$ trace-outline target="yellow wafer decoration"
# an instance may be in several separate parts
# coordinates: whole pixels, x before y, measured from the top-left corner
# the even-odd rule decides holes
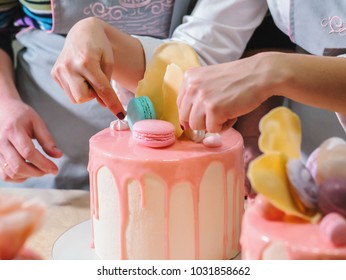
[[[136,96],[148,96],[152,102],[156,112],[157,118],[171,122],[176,127],[176,136],[179,137],[183,131],[181,130],[176,102],[180,86],[183,78],[183,74],[188,68],[201,66],[200,65],[197,54],[191,46],[180,42],[169,42],[159,46],[154,55],[146,70],[143,80],[140,81],[136,92]]]
[[[286,165],[289,158],[300,158],[301,135],[301,126],[299,117],[290,110],[285,107],[277,107],[271,111],[261,119],[260,124],[261,135],[259,141],[259,147],[263,154],[250,163],[247,175],[252,185],[256,192],[262,194],[276,207],[287,214],[295,216],[311,222],[316,220],[316,216],[310,216],[302,212],[299,208],[294,198],[291,193],[290,186],[286,171]]]

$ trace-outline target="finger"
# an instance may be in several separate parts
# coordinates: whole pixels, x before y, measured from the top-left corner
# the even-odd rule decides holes
[[[70,88],[68,81],[69,80],[65,77],[67,76],[65,72],[65,71],[60,68],[56,67],[58,68],[53,68],[53,71],[52,69],[51,74],[54,79],[62,89],[68,97],[71,103],[76,104],[77,102],[74,97],[74,96],[71,91]]]
[[[38,177],[44,175],[45,173],[25,161],[21,155],[18,152],[11,143],[7,142],[3,147],[3,153],[2,157],[1,162],[3,162],[2,167],[2,171],[5,176],[4,180],[9,181],[22,181],[30,177]]]
[[[220,132],[223,128],[229,127],[231,123],[235,123],[235,119],[234,119],[229,123],[230,120],[228,119],[226,114],[224,113],[222,108],[224,104],[221,104],[222,101],[217,100],[216,95],[212,96],[210,96],[208,100],[208,104],[204,107],[206,107],[206,127],[207,131],[212,133],[216,133]]]
[[[91,85],[95,92],[98,97],[114,115],[121,119],[123,119],[126,113],[123,107],[110,83],[110,81],[101,70],[94,76],[92,77],[86,77],[88,81]]]
[[[33,124],[33,136],[38,142],[45,152],[48,155],[54,158],[60,158],[63,154],[63,152],[57,147],[56,143],[41,118],[37,118]],[[49,168],[51,168],[56,165],[50,161],[51,163]],[[22,141],[27,141],[27,138]]]
[[[98,103],[99,103],[100,106],[105,107],[106,107],[106,106],[102,100],[97,96],[96,98]]]
[[[114,63],[113,55],[112,51],[109,51],[110,55],[107,57],[108,56],[104,54],[101,58],[101,63],[100,63],[102,71],[110,82],[111,78],[114,66],[113,67]]]
[[[8,168],[8,163],[4,159],[2,155],[0,155],[0,178],[4,181],[6,182],[12,180],[10,176],[8,175],[7,174],[6,168],[7,170]]]
[[[208,111],[206,115],[206,130],[209,132],[213,133],[217,133],[221,131],[224,127],[227,122],[227,119],[220,119],[218,114],[216,112],[212,112]]]
[[[75,77],[69,76],[69,84],[70,90],[74,100],[78,104],[84,103],[94,99],[95,98],[97,98],[97,95],[93,88],[90,84],[85,78],[86,77],[82,76],[75,75]]]
[[[219,123],[214,116],[207,115],[206,120],[206,130],[211,133],[216,133],[220,132],[223,128],[223,123]]]
[[[0,178],[5,182],[19,183],[23,182],[27,179],[29,178],[13,179],[9,176],[1,169],[0,172]]]
[[[223,125],[223,128],[226,128],[233,127],[236,122],[237,122],[237,118],[232,118],[234,119],[230,119],[226,121]]]
[[[180,106],[178,108],[179,112],[179,116],[180,122],[184,127],[186,129],[190,128],[190,116],[194,100],[193,99],[194,94],[195,90],[195,87],[189,85],[186,89],[185,94],[181,98],[180,102]]]
[[[182,106],[183,102],[181,101],[184,99],[186,92],[187,84],[186,79],[183,79],[182,83],[179,90],[176,102],[178,109]]]
[[[191,108],[189,119],[189,125],[192,129],[197,130],[206,130],[206,118],[204,106],[202,103],[203,102],[198,101],[197,102],[196,99]]]
[[[183,101],[187,94],[189,94],[190,84],[190,80],[188,75],[188,71],[185,71],[184,75],[179,91],[177,99],[177,107],[179,108],[185,104],[184,101]]]
[[[35,171],[35,174],[33,168],[34,167],[45,173],[58,174],[58,167],[50,160],[43,155],[40,151],[36,149],[31,139],[27,134],[23,133],[16,133],[16,137],[10,140],[14,148],[22,158],[24,162],[20,162],[17,158],[17,162],[20,164],[20,168],[25,168],[25,170],[21,170],[21,172],[25,172],[26,175],[29,169],[32,176],[37,175]],[[48,153],[52,156],[58,157],[61,156],[61,151],[55,147],[54,143],[51,139],[49,132],[46,130],[44,125],[39,125],[40,121],[38,119],[33,125],[34,134],[33,137],[37,139],[40,145],[43,147],[44,151]],[[28,164],[30,162],[32,166]]]

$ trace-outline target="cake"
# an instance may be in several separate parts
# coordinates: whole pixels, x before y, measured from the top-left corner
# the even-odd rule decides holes
[[[118,131],[107,128],[90,138],[90,157],[89,166],[91,189],[92,234],[95,253],[102,259],[231,259],[239,253],[239,243],[241,219],[244,207],[244,182],[243,141],[238,132],[230,128],[220,133],[222,146],[211,148],[183,137],[168,147],[157,149],[136,144],[129,130]]]
[[[259,140],[259,147],[264,154],[249,164],[248,177],[257,194],[254,199],[248,201],[242,222],[241,243],[242,259],[250,260],[267,259],[346,259],[346,187],[344,171],[346,167],[346,142],[339,138],[331,138],[322,143],[308,158],[305,163],[300,157],[301,128],[299,117],[285,107],[279,107],[270,112],[261,120],[260,125],[261,136]]]
[[[203,131],[183,130],[180,125],[176,100],[185,69],[199,65],[196,53],[188,46],[182,43],[174,42],[164,44],[157,49],[147,68],[143,79],[139,84],[134,98],[130,100],[127,109],[127,117],[125,121],[116,120],[111,126],[93,136],[90,141],[89,165],[91,201],[91,213],[93,246],[96,254],[102,259],[156,259],[213,259],[217,260],[234,258],[239,252],[239,243],[241,220],[244,209],[244,155],[243,140],[240,134],[231,128],[227,128],[219,134],[210,134]]]

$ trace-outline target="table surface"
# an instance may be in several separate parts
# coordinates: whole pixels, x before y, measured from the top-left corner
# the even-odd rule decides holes
[[[48,260],[52,259],[52,250],[54,243],[62,234],[73,226],[89,219],[90,219],[90,205],[89,192],[81,190],[66,190],[44,189],[0,188],[0,193],[8,193],[14,195],[23,197],[25,199],[31,199],[35,198],[43,201],[46,205],[46,214],[40,228],[31,236],[30,236],[25,245],[28,248],[33,250],[43,258]]]

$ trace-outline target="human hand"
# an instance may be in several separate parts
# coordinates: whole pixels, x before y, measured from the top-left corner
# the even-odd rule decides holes
[[[14,196],[1,194],[0,197],[0,260],[19,259],[41,259],[41,257],[36,253],[24,247],[25,242],[30,235],[37,229],[44,215],[44,208],[43,204],[37,201],[24,201]]]
[[[91,18],[79,22],[71,29],[66,38],[64,47],[57,60],[51,72],[52,76],[65,92],[73,103],[83,103],[95,98],[103,106],[108,107],[110,111],[120,119],[124,118],[125,112],[117,96],[110,83],[111,78],[114,65],[114,60],[112,46],[104,30],[102,21]]]
[[[54,174],[58,174],[58,167],[44,155],[35,148],[32,139],[36,139],[47,155],[57,158],[61,157],[62,153],[56,146],[54,141],[43,121],[33,109],[18,99],[14,98],[5,98],[1,101],[0,116],[0,176],[3,181],[22,182],[31,177],[38,177],[49,173]]]
[[[221,64],[189,69],[185,72],[184,77],[177,100],[180,120],[184,128],[189,127],[196,130],[206,130],[209,132],[219,132],[227,121],[235,119],[252,111],[256,108],[275,92],[274,86],[276,77],[274,69],[276,69],[272,63],[274,56],[270,56],[266,53],[262,53],[251,57],[228,63]]]

